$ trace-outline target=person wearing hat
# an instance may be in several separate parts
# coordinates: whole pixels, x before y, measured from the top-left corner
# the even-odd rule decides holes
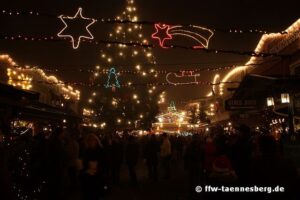
[[[233,169],[230,161],[226,155],[221,155],[217,157],[216,158],[213,163],[211,175],[210,173],[209,178],[209,182],[210,182],[215,185],[226,185],[235,183],[237,180],[237,176],[234,170]]]

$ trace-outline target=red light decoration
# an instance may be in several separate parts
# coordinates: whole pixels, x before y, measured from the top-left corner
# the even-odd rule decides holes
[[[155,39],[159,40],[159,45],[163,48],[167,48],[164,44],[166,40],[172,40],[174,35],[183,36],[192,39],[197,42],[197,43],[198,44],[193,46],[194,49],[205,48],[207,49],[209,45],[209,42],[214,33],[213,31],[207,28],[199,26],[192,25],[186,26],[178,25],[172,26],[164,24],[155,24],[154,26],[156,30],[156,32],[152,34],[152,38]]]
[[[169,25],[163,24],[155,24],[154,26],[156,30],[156,32],[152,34],[152,38],[155,39],[157,39],[159,41],[159,45],[163,48],[167,48],[164,44],[164,43],[166,40],[170,40],[173,39],[172,35],[169,33],[170,27]]]

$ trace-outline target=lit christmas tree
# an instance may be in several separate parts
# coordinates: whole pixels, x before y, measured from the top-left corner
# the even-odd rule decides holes
[[[89,110],[92,115],[89,125],[108,129],[141,128],[150,128],[158,112],[158,105],[160,96],[160,92],[156,86],[149,84],[156,82],[158,75],[154,67],[156,63],[152,51],[152,49],[132,46],[126,46],[122,44],[116,45],[108,44],[106,49],[101,52],[101,64],[95,68],[95,71],[91,80],[95,86],[88,101],[89,107],[85,110]],[[110,40],[117,41],[148,44],[147,40],[142,33],[142,25],[134,23],[119,23],[109,35]],[[136,12],[137,10],[133,0],[127,0],[126,10],[114,19],[121,20],[137,21],[138,19]],[[136,70],[133,74],[126,70],[131,70]]]

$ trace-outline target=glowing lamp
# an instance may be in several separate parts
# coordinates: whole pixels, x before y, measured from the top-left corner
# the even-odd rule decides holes
[[[268,107],[273,106],[274,106],[274,98],[272,97],[268,97],[267,100],[267,105]]]
[[[281,103],[290,103],[290,98],[288,93],[282,93],[281,96]]]
[[[161,117],[159,117],[158,120],[159,122],[163,122],[163,118]]]

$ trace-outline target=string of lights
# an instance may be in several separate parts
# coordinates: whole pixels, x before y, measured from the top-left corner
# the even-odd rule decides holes
[[[180,24],[164,22],[159,22],[143,20],[123,20],[116,18],[112,19],[108,18],[109,19],[101,18],[93,18],[99,22],[105,23],[116,24],[131,24],[146,25],[150,25],[155,26],[153,25],[160,23],[158,24],[178,25],[184,27],[188,27],[197,26],[199,25],[191,24]],[[11,10],[3,9],[0,13],[1,15],[14,16],[23,16],[42,17],[46,17],[57,18],[58,14],[51,14],[42,12],[21,10],[23,11],[17,10]],[[242,34],[247,33],[247,34],[251,33],[258,34],[269,34],[274,32],[257,28],[240,29],[238,28],[230,28],[226,29],[222,28],[210,28],[211,30],[215,32],[219,32],[237,34]],[[287,32],[285,31],[281,31],[277,33],[283,34],[287,34]]]
[[[217,66],[196,66],[192,69],[182,68],[179,70],[155,70],[155,73],[164,75],[170,73],[186,73],[207,72],[214,72],[233,69],[239,67],[246,67],[244,66],[252,67],[256,67],[262,64],[263,63],[259,63],[255,64],[239,65]],[[39,67],[37,68],[44,70],[42,71],[56,73],[58,72],[73,71],[92,73],[98,73],[98,75],[105,74],[109,74],[109,72],[111,68],[100,68],[99,64],[95,68],[94,70],[91,66],[84,67],[82,66],[72,65],[72,67],[66,66],[61,66],[60,68],[44,67]],[[135,70],[118,70],[117,75],[132,74],[132,75],[139,74],[141,73]],[[26,67],[25,68],[17,65],[12,66],[17,69],[27,69],[36,68],[26,65]],[[121,68],[127,66],[127,65],[115,65],[115,68]],[[160,67],[161,64],[156,64]],[[164,65],[169,65],[167,64],[162,64]],[[150,71],[151,73],[151,68]]]
[[[39,84],[56,85],[69,85],[76,86],[95,87],[105,87],[105,84],[99,84],[80,82],[75,82],[61,81],[56,83],[52,82],[48,82],[43,80],[31,80],[32,84],[34,82]],[[178,86],[181,84],[175,85],[171,83],[162,82],[148,83],[134,83],[130,82],[130,83],[123,84],[119,84],[120,87],[135,87],[142,86],[146,87],[159,86]],[[227,84],[232,84],[239,83],[241,82],[234,81],[222,82],[214,83],[207,81],[196,81],[198,82],[193,82],[185,84],[183,85],[210,85],[210,86],[214,85]],[[11,79],[11,81],[22,82],[26,82],[29,80],[23,79]]]
[[[286,57],[291,56],[287,54],[269,53],[265,52],[245,51],[231,50],[217,49],[209,48],[211,49],[203,48],[196,48],[193,46],[171,45],[165,45],[166,48],[179,49],[189,50],[200,51],[207,53],[212,53],[219,54],[217,53],[232,54],[241,55],[255,57],[268,57],[272,56],[277,57]],[[82,39],[82,42],[85,42],[96,45],[103,45],[101,44],[110,45],[116,45],[131,46],[136,47],[138,46],[144,48],[161,48],[159,47],[161,46],[148,43],[131,42],[127,42],[108,40],[88,40]],[[14,40],[35,41],[53,41],[51,42],[67,41],[67,39],[65,38],[59,38],[56,36],[45,36],[41,37],[31,36],[25,36],[21,35],[13,36],[1,35],[0,39],[9,40]]]

